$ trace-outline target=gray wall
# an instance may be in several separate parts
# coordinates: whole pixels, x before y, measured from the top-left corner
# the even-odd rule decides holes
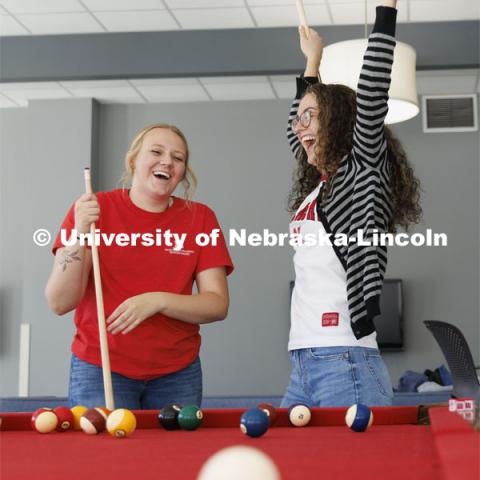
[[[1,296],[0,353],[2,381],[1,395],[15,395],[17,391],[18,359],[18,324],[24,322],[33,323],[31,394],[65,394],[68,376],[68,350],[72,332],[70,316],[59,318],[48,312],[43,296],[43,289],[52,261],[48,248],[35,247],[30,239],[32,231],[42,226],[56,231],[69,205],[83,190],[82,170],[92,147],[92,103],[87,101],[32,102],[26,110],[0,110],[1,186],[0,224]],[[206,203],[215,210],[225,232],[232,228],[257,232],[267,228],[274,232],[287,232],[288,218],[285,208],[293,164],[284,136],[284,122],[289,103],[283,101],[161,105],[101,106],[98,121],[99,145],[99,167],[96,175],[101,189],[115,188],[121,175],[124,153],[135,132],[147,124],[166,120],[179,126],[187,134],[192,152],[192,165],[200,179],[196,199]],[[454,322],[465,332],[477,363],[479,359],[478,304],[479,282],[479,133],[423,134],[418,118],[394,128],[410,155],[424,189],[424,223],[415,230],[431,229],[449,234],[449,247],[391,248],[387,276],[404,279],[405,285],[406,348],[404,352],[386,354],[385,358],[395,383],[403,370],[433,368],[445,361],[433,339],[421,323],[423,319],[441,319]],[[288,380],[289,366],[286,352],[289,324],[289,281],[293,279],[292,252],[289,247],[237,247],[230,250],[237,269],[230,278],[231,306],[227,321],[202,327],[203,335],[202,356],[205,374],[205,394],[282,394]],[[47,141],[57,132],[54,149]]]
[[[48,309],[43,293],[53,260],[50,247],[37,247],[32,240],[33,232],[40,228],[46,228],[55,236],[61,222],[72,201],[83,192],[83,168],[91,165],[93,144],[94,102],[90,99],[75,99],[71,100],[32,101],[27,109],[0,110],[1,203],[0,207],[1,231],[0,239],[1,349],[1,395],[13,395],[17,393],[18,381],[19,327],[21,323],[31,324],[30,388],[32,395],[65,394],[68,367],[69,345],[73,333],[72,314],[62,318],[54,316]]]
[[[438,366],[444,362],[444,358],[432,336],[422,324],[423,320],[442,320],[456,324],[468,339],[476,365],[480,365],[479,300],[479,211],[479,133],[432,133],[426,134],[422,132],[421,115],[412,120],[395,126],[394,131],[401,140],[422,184],[422,205],[424,212],[423,222],[412,231],[424,232],[428,228],[448,235],[448,247],[394,247],[390,249],[387,277],[404,279],[404,293],[406,348],[404,353],[390,353],[384,356],[394,379],[407,369],[417,371]]]
[[[24,203],[23,196],[25,192],[21,185],[22,180],[26,177],[25,153],[27,149],[24,140],[28,137],[25,133],[26,109],[4,110],[0,109],[0,284],[0,384],[2,388],[2,393],[15,393],[17,388],[16,381],[18,373],[18,361],[19,325],[22,321],[23,279],[23,248],[15,248],[19,243],[23,243],[24,237],[20,205]]]

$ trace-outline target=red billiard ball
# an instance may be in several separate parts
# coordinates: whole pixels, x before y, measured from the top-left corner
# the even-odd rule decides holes
[[[51,432],[55,430],[58,424],[58,419],[55,413],[50,409],[46,408],[42,408],[35,411],[32,415],[31,420],[31,424],[33,429],[40,433],[47,433]]]
[[[62,432],[66,431],[73,428],[74,422],[74,416],[71,410],[66,407],[61,406],[53,409],[53,411],[56,415],[58,419],[58,423],[56,429],[57,431]]]
[[[270,404],[266,403],[262,403],[257,406],[258,409],[265,411],[269,418],[269,424],[270,426],[274,425],[275,422],[277,417],[276,409]]]

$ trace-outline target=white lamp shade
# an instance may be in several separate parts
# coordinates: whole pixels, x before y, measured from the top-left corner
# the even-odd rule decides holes
[[[389,91],[389,109],[385,123],[390,124],[402,122],[414,117],[419,113],[416,86],[416,51],[410,46],[401,42],[397,42],[395,47],[390,90]],[[325,47],[322,58],[320,70],[323,83],[330,84],[342,84],[356,90],[363,60],[367,45],[367,39],[358,39],[335,43]]]

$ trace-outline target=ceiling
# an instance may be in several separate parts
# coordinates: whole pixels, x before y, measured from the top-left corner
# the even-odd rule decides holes
[[[295,90],[294,76],[286,75],[277,76],[259,76],[165,79],[137,79],[90,81],[45,82],[27,83],[8,83],[0,84],[0,108],[20,107],[28,105],[28,101],[38,99],[95,98],[102,103],[122,103],[129,104],[225,101],[246,100],[292,99]],[[470,69],[469,70],[417,71],[417,89],[419,94],[457,94],[480,93],[480,69]]]
[[[168,31],[295,26],[299,22],[294,0],[0,0],[0,36],[15,36],[145,31]],[[20,83],[0,83],[0,108],[27,106],[29,100],[93,97],[103,103],[136,103],[197,102],[291,98],[294,92],[293,76],[287,75],[274,76],[208,77],[174,79],[130,79]],[[480,19],[480,2],[476,0],[399,0],[399,22],[430,22]],[[365,8],[364,0],[304,0],[307,21],[313,25],[346,25],[363,23]],[[472,93],[480,91],[479,69],[468,70],[422,71],[417,73],[418,94]],[[374,8],[381,0],[368,0],[369,23],[373,18]]]
[[[6,36],[142,31],[162,31],[293,26],[299,22],[294,0],[0,0],[0,35]],[[400,0],[398,22],[427,22],[480,19],[480,2],[476,0]],[[304,0],[307,21],[313,25],[344,25],[364,23],[365,0]],[[380,4],[381,0],[367,0],[368,21],[373,22],[374,6]]]

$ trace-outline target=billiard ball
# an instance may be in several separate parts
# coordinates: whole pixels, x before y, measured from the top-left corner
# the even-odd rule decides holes
[[[296,404],[289,407],[288,417],[291,424],[297,427],[302,427],[307,426],[311,419],[311,412],[308,406],[301,404]]]
[[[86,411],[80,418],[80,426],[83,431],[88,434],[98,434],[106,429],[107,414],[103,409],[99,408],[91,408]]]
[[[257,406],[258,409],[265,411],[269,418],[269,426],[271,426],[275,423],[277,416],[275,408],[270,404],[266,403],[262,403]]]
[[[56,415],[58,419],[58,423],[56,429],[56,430],[60,432],[64,432],[72,428],[73,428],[74,416],[71,410],[66,407],[59,406],[53,409],[53,411]]]
[[[373,421],[373,414],[367,406],[362,404],[355,404],[347,409],[345,418],[345,422],[350,429],[356,432],[363,432],[370,427]]]
[[[280,474],[279,470],[271,458],[259,449],[243,445],[238,445],[225,448],[212,455],[205,463],[200,470],[197,480],[258,480],[280,480]]]
[[[169,430],[175,430],[179,428],[178,419],[178,415],[182,408],[182,406],[176,404],[172,404],[166,406],[161,409],[158,415],[158,422],[164,429]]]
[[[58,424],[58,419],[55,413],[50,409],[46,408],[42,408],[35,411],[32,415],[31,420],[31,424],[33,429],[40,433],[47,433],[51,432],[55,430]]]
[[[107,431],[113,436],[117,438],[124,438],[131,435],[135,431],[137,422],[134,414],[130,410],[124,409],[116,409],[108,415],[106,426]]]
[[[257,408],[248,410],[242,414],[240,422],[240,428],[243,433],[251,437],[257,437],[261,436],[268,430],[269,424],[269,418],[265,411],[264,411]]]
[[[108,416],[113,412],[105,407],[95,407],[95,409],[102,411],[103,411],[103,412],[108,419]]]
[[[81,430],[80,421],[81,416],[89,409],[85,406],[79,405],[72,407],[71,411],[73,415],[73,429],[78,431]]]
[[[180,427],[184,430],[194,430],[201,426],[202,421],[203,417],[203,413],[198,406],[190,405],[182,408],[178,414],[177,420]]]

